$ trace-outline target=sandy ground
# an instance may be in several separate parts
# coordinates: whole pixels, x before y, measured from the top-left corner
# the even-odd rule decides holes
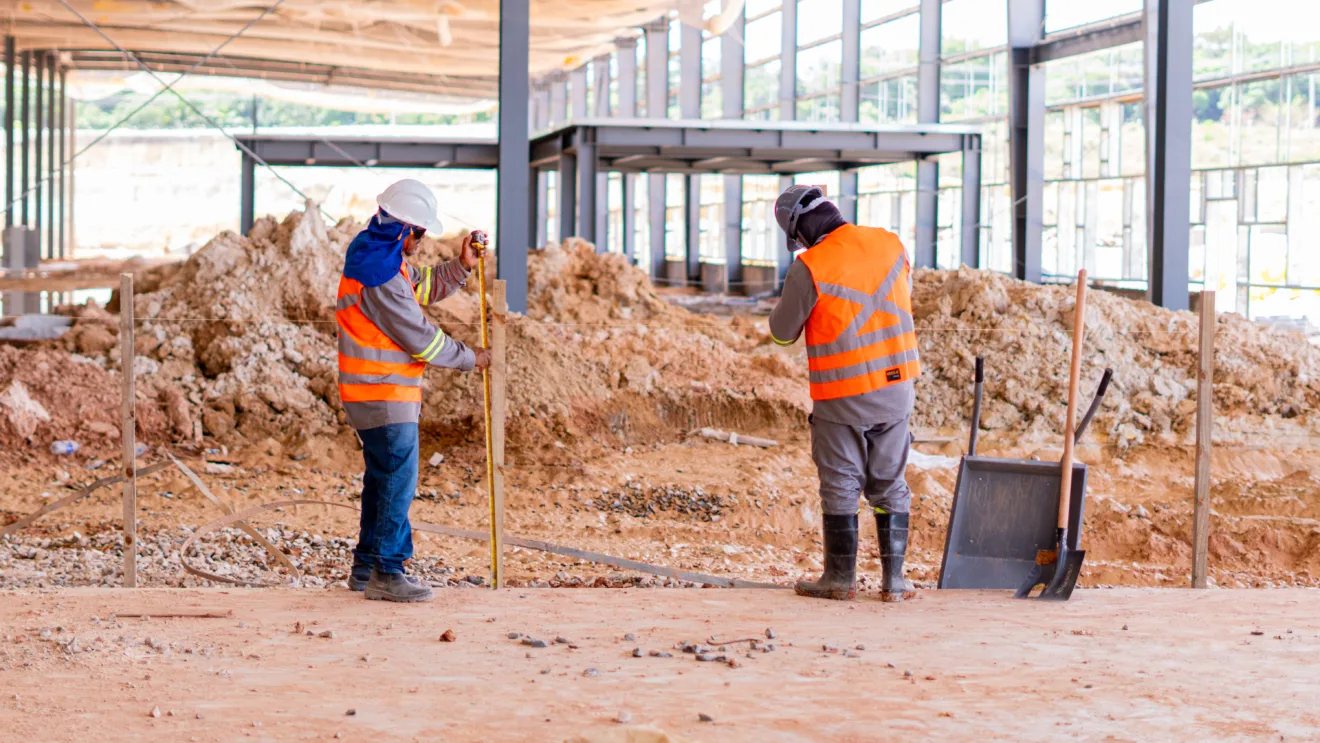
[[[927,592],[907,604],[817,602],[779,591],[673,590],[445,590],[429,605],[385,605],[342,590],[310,591],[73,589],[0,594],[0,730],[5,740],[323,740],[536,740],[625,740],[644,725],[690,741],[872,741],[907,736],[946,740],[1253,740],[1314,739],[1320,735],[1320,669],[1320,592],[1308,588],[1243,592],[1142,589],[1082,590],[1068,604],[1018,603],[999,593]],[[746,657],[747,642],[727,646],[740,665],[704,662],[672,648],[677,642],[763,637],[768,627],[775,630],[775,651]],[[110,619],[128,612],[233,611],[232,617],[213,619]],[[534,650],[506,637],[512,631],[552,640],[550,647]],[[632,657],[634,647],[672,652],[673,658]],[[822,651],[825,644],[853,650],[849,655]],[[80,652],[61,648],[76,636]],[[561,634],[577,646],[552,643]],[[452,628],[455,642],[438,639]]]

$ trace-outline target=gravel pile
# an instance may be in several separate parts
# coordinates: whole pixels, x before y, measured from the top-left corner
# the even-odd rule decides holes
[[[610,491],[585,502],[587,508],[599,511],[629,514],[639,518],[647,518],[662,512],[684,516],[707,522],[718,522],[737,502],[736,496],[721,496],[704,492],[701,487],[687,488],[675,485],[643,487],[639,482],[631,482],[628,486]]]

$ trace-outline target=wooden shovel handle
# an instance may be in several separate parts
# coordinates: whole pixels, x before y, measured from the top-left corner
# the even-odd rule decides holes
[[[1058,529],[1064,529],[1068,527],[1070,516],[1072,473],[1074,459],[1074,437],[1078,392],[1085,327],[1086,272],[1084,268],[1078,273],[1070,373],[1063,453],[1061,464],[1061,480],[1058,511]]]

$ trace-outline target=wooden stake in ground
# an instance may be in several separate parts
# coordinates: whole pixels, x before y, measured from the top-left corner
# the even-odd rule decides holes
[[[121,419],[122,428],[121,433],[124,483],[123,502],[123,548],[124,564],[122,586],[129,588],[136,588],[136,467],[134,357],[134,300],[133,277],[132,273],[122,273],[119,302],[120,312],[120,354],[122,386]]]
[[[1200,296],[1200,327],[1198,357],[1195,467],[1192,588],[1206,588],[1208,572],[1209,505],[1211,470],[1211,450],[1213,407],[1212,378],[1214,361],[1215,305],[1215,291],[1203,291]]]

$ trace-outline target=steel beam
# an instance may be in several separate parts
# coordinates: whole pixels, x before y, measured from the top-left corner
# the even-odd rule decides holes
[[[918,123],[938,123],[940,115],[940,76],[942,9],[942,0],[921,0],[919,12],[919,59],[917,93]],[[919,267],[935,267],[937,263],[938,189],[939,181],[938,161],[933,157],[918,159],[916,166],[916,187],[915,244],[913,248],[914,264]]]
[[[254,224],[255,212],[255,168],[256,162],[248,153],[241,153],[240,214],[240,233],[246,235],[250,232]]]
[[[1152,303],[1175,310],[1189,309],[1189,258],[1193,42],[1193,0],[1145,0],[1144,20],[1146,44],[1145,97],[1147,130],[1147,190],[1149,202],[1149,272],[1148,295]]]
[[[5,228],[11,227],[16,223],[14,206],[15,196],[15,138],[14,134],[15,122],[15,114],[17,56],[15,46],[15,38],[11,35],[6,35],[5,40],[5,161],[6,172],[5,193]]]
[[[1140,42],[1144,39],[1143,19],[1141,14],[1111,20],[1104,24],[1052,35],[1035,45],[1031,55],[1031,64],[1038,64],[1125,45]]]
[[[668,43],[669,21],[663,16],[645,26],[646,48],[646,114],[649,119],[667,119],[668,99]],[[647,176],[651,271],[652,279],[659,280],[665,276],[666,189],[665,176],[661,174],[651,174]]]
[[[509,312],[526,313],[528,301],[528,252],[531,239],[526,206],[530,188],[530,142],[526,124],[529,93],[530,0],[499,0],[499,117],[498,130],[499,166],[497,175],[496,256],[498,278],[506,282],[507,301]]]
[[[981,162],[982,158],[981,135],[968,135],[966,146],[962,153],[962,165],[961,264],[973,268],[981,268],[979,255],[981,208]]]
[[[57,145],[56,140],[58,128],[56,116],[57,72],[57,54],[52,51],[47,55],[47,78],[48,82],[47,103],[47,157],[48,165],[46,172],[48,200],[46,225],[47,229],[47,258],[54,259],[57,255],[58,249],[56,243],[56,210],[57,190],[56,157]]]
[[[701,240],[700,223],[700,196],[701,174],[684,175],[685,188],[684,205],[686,256],[686,273],[688,281],[695,285],[700,286],[701,273],[700,244]]]
[[[44,216],[46,185],[43,175],[45,148],[46,111],[45,98],[45,77],[47,52],[39,50],[32,53],[35,70],[34,91],[34,111],[33,132],[35,139],[33,146],[34,165],[33,170],[33,232],[30,239],[35,240],[37,255],[42,259],[49,257],[43,248]]]
[[[792,0],[783,3],[781,14],[781,73],[779,89],[779,99],[780,103],[779,114],[781,120],[786,121],[796,120],[797,62],[797,23],[798,3]]]
[[[630,173],[621,173],[621,237],[622,251],[630,265],[636,265],[636,210],[635,206],[636,198],[637,176]]]
[[[1042,277],[1042,240],[1043,220],[1045,77],[1043,67],[1031,64],[1032,48],[1039,43],[1044,21],[1044,0],[1008,0],[1008,21],[1010,49],[1010,146],[1012,210],[1012,237],[1014,253],[1014,275],[1021,280],[1040,282]]]

